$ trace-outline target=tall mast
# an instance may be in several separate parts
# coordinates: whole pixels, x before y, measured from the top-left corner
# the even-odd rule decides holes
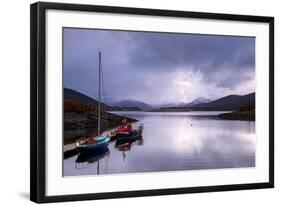
[[[98,63],[99,61],[98,78],[98,135],[100,135],[101,127],[101,53],[99,50],[99,59]]]

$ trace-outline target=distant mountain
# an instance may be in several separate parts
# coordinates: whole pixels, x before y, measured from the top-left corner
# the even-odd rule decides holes
[[[199,110],[217,110],[215,111],[224,110],[239,110],[243,107],[255,107],[255,93],[251,93],[246,95],[229,95],[218,99],[213,101],[209,99],[202,97],[197,98],[189,103],[183,104],[185,103],[174,103],[166,104],[165,106],[161,106],[161,108],[182,109],[182,108],[186,109]],[[134,100],[125,100],[118,102],[113,102],[110,106],[104,103],[100,103],[102,107],[107,110],[111,110],[133,111],[140,110],[144,111],[153,109],[151,106],[141,101]],[[64,99],[71,99],[76,100],[84,104],[88,104],[97,105],[98,103],[96,100],[86,95],[74,90],[68,88],[64,88]]]
[[[195,99],[189,103],[186,104],[180,107],[188,107],[193,106],[199,104],[211,102],[212,100],[205,97],[199,97]]]
[[[90,104],[97,105],[98,103],[99,102],[90,97],[77,91],[67,88],[64,88],[64,99],[72,99],[80,102],[81,103],[86,104]],[[108,104],[101,103],[101,107],[105,108],[106,109],[111,109],[111,106],[107,105]]]
[[[121,108],[123,111],[123,109],[134,110],[132,109],[137,110],[148,110],[152,109],[151,106],[145,103],[140,101],[133,100],[127,99],[129,100],[123,100],[119,102],[112,103],[112,106],[115,107]]]
[[[181,107],[185,105],[187,103],[185,102],[176,103],[170,102],[166,102],[168,103],[164,103],[151,106],[154,108],[161,108],[166,107],[164,108],[169,107]]]
[[[255,93],[249,93],[251,94],[243,95],[229,95],[213,101],[207,103],[203,103],[190,106],[188,107],[197,110],[239,110],[240,108],[249,106],[254,107],[255,105]]]
[[[119,102],[115,102],[110,99],[111,101],[110,105],[109,105],[106,103],[101,103],[101,107],[102,107],[107,110],[116,111],[133,111],[148,110],[152,108],[147,104],[143,102],[134,100],[124,100]],[[64,99],[70,99],[75,100],[81,102],[79,103],[96,105],[98,104],[98,101],[84,94],[69,88],[64,88]]]
[[[116,100],[110,97],[106,96],[104,96],[101,101],[106,104],[110,106],[111,106],[115,105],[113,104],[117,102]]]
[[[165,103],[158,106],[153,107],[155,108],[183,108],[190,107],[194,105],[205,103],[207,103],[211,101],[212,101],[212,100],[205,97],[199,97],[197,98],[192,101],[188,103],[184,102],[176,103]]]

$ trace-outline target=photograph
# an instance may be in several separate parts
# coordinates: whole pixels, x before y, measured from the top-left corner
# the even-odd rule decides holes
[[[88,28],[62,27],[63,41],[63,100],[63,176],[71,176],[180,171],[220,169],[250,169],[256,167],[255,100],[256,83],[255,72],[255,36],[210,35],[197,33],[180,33],[149,31],[111,30]]]

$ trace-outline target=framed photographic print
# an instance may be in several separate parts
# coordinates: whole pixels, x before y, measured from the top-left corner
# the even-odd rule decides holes
[[[51,202],[176,194],[203,192],[268,188],[274,187],[274,17],[238,15],[132,8],[40,2],[31,5],[31,166],[30,199],[36,202]]]

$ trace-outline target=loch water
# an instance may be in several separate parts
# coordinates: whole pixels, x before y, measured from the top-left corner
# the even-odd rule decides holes
[[[136,124],[143,124],[143,130],[142,137],[134,141],[120,146],[116,146],[116,141],[110,142],[108,149],[99,155],[85,156],[79,154],[63,160],[63,168],[64,176],[108,174],[146,172],[189,170],[214,169],[230,168],[255,167],[255,148],[256,144],[255,127],[255,122],[251,121],[243,121],[223,120],[216,117],[220,112],[211,111],[191,112],[131,112],[112,112],[115,114],[132,118],[139,120]]]

